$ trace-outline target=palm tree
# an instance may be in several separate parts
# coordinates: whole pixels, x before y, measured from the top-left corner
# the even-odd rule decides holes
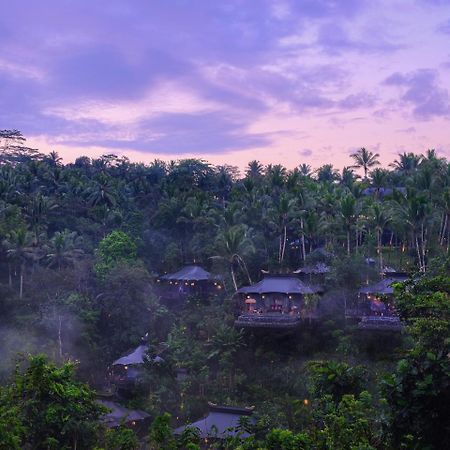
[[[20,227],[15,230],[13,230],[9,233],[9,237],[3,241],[6,251],[7,257],[16,262],[19,266],[19,275],[20,279],[19,288],[19,298],[22,299],[23,293],[24,270],[26,261],[36,255],[36,249],[32,247],[33,238],[31,233],[24,227]]]
[[[318,182],[332,183],[337,180],[339,179],[339,174],[337,170],[333,168],[334,167],[330,164],[325,164],[318,169],[316,170],[317,178]]]
[[[380,156],[378,153],[374,153],[370,151],[363,147],[354,153],[349,155],[354,159],[355,163],[353,167],[358,168],[362,168],[364,171],[364,178],[367,179],[368,170],[372,167],[380,164],[377,158]]]
[[[304,164],[300,164],[298,168],[300,174],[305,177],[310,177],[312,173],[311,166],[307,164],[303,163]]]
[[[244,259],[249,254],[254,252],[254,247],[248,235],[249,231],[245,225],[235,225],[220,232],[216,240],[216,248],[219,254],[211,257],[211,259],[223,260],[229,264],[232,279],[235,290],[238,289],[235,270],[235,264],[242,269],[246,275],[250,284],[252,283],[248,269]]]
[[[70,232],[68,229],[61,232],[56,232],[50,240],[48,252],[46,256],[48,260],[48,266],[52,267],[56,266],[60,271],[63,266],[72,264],[84,254],[83,250],[79,248],[81,243],[81,239],[76,232]]]
[[[246,177],[251,178],[261,178],[263,174],[263,166],[259,161],[255,160],[252,161],[247,164],[246,175]]]
[[[380,271],[383,267],[382,242],[382,236],[385,228],[391,219],[385,208],[379,203],[374,203],[371,208],[370,213],[370,220],[375,229],[376,234],[377,238],[377,252],[379,259],[379,263]]]
[[[409,190],[407,195],[402,203],[394,202],[392,212],[394,220],[399,223],[406,223],[409,229],[411,238],[411,242],[416,251],[419,269],[422,273],[426,271],[426,261],[429,226],[431,220],[431,206],[424,195],[415,193],[414,191]]]
[[[376,196],[378,199],[380,190],[385,186],[386,181],[388,174],[386,170],[378,168],[375,168],[371,173],[371,182],[372,186],[376,189]]]
[[[350,235],[352,226],[356,220],[356,201],[353,195],[349,194],[342,198],[340,204],[341,216],[343,220],[346,232],[347,238],[347,255],[351,256],[350,255]]]
[[[421,155],[417,155],[411,152],[407,153],[405,152],[398,155],[398,159],[393,162],[390,166],[400,173],[405,175],[409,175],[413,173],[419,167],[421,163],[423,158]]]

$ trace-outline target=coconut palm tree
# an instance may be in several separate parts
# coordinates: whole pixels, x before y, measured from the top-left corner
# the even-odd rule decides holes
[[[33,239],[33,235],[24,227],[20,227],[11,231],[3,243],[6,249],[7,257],[19,265],[19,298],[23,299],[23,291],[24,273],[26,261],[36,256],[36,248],[32,247]]]
[[[349,155],[354,159],[355,163],[352,167],[358,168],[362,168],[364,171],[364,178],[367,179],[369,169],[375,166],[380,164],[377,158],[380,156],[378,153],[374,153],[370,151],[363,147],[354,153]]]
[[[392,167],[398,172],[405,175],[409,175],[413,173],[419,167],[421,163],[423,158],[421,155],[417,155],[411,152],[407,153],[405,152],[398,155],[398,159],[394,160],[395,161],[389,165]]]
[[[224,261],[229,265],[231,276],[235,290],[239,289],[238,288],[235,269],[236,266],[240,267],[246,275],[250,284],[252,283],[250,275],[246,264],[244,258],[255,251],[254,247],[249,237],[249,229],[244,225],[236,225],[221,231],[218,235],[216,241],[216,249],[218,254],[210,258]]]
[[[250,162],[249,162],[245,173],[247,178],[261,178],[263,175],[263,166],[259,161],[255,160],[254,160]]]
[[[379,265],[380,271],[383,267],[382,242],[382,236],[386,225],[390,222],[391,218],[387,210],[382,204],[378,203],[374,203],[370,209],[370,222],[374,228],[376,233],[377,241],[377,252],[379,259]]]
[[[346,232],[347,240],[347,254],[350,255],[351,246],[350,245],[350,237],[351,229],[356,220],[357,216],[356,209],[356,201],[353,195],[349,194],[341,199],[340,204],[340,209],[341,217],[343,221]]]
[[[50,240],[47,254],[46,255],[49,267],[57,267],[59,271],[64,266],[73,264],[84,255],[84,251],[80,248],[81,242],[81,237],[75,232],[70,232],[68,229],[61,232],[55,232],[54,236]]]

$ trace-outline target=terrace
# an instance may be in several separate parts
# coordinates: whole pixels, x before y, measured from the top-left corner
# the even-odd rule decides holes
[[[238,303],[238,316],[235,322],[235,327],[254,328],[294,328],[300,325],[304,319],[311,321],[319,317],[317,310],[321,289],[315,286],[304,283],[296,277],[291,275],[266,275],[262,281],[251,286],[243,287],[236,292]]]

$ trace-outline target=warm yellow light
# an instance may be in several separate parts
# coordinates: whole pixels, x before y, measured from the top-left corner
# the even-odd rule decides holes
[[[305,406],[308,406],[309,404],[309,400],[308,399],[304,399],[303,402]]]

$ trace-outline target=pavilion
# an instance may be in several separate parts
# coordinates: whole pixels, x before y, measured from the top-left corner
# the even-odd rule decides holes
[[[200,438],[206,441],[213,439],[225,439],[229,437],[239,436],[244,439],[251,435],[245,430],[241,426],[242,417],[248,417],[251,423],[255,422],[252,417],[254,407],[238,407],[217,405],[208,401],[209,412],[204,418],[192,423],[178,428],[174,430],[174,435],[181,435],[186,428],[197,428],[200,434]]]
[[[280,275],[268,274],[258,283],[238,289],[236,293],[238,304],[238,311],[239,315],[234,324],[239,327],[265,327],[278,328],[295,327],[299,325],[302,319],[314,319],[318,317],[318,303],[319,297],[322,292],[322,288],[302,281],[295,275]]]
[[[124,425],[135,430],[135,431],[139,432],[148,428],[150,419],[150,415],[144,411],[138,410],[131,410],[124,407],[118,403],[108,400],[98,400],[96,402],[110,410],[99,419],[103,422],[106,427],[111,428],[116,428],[122,425]]]
[[[346,310],[345,314],[347,319],[359,320],[358,328],[363,329],[374,329],[385,330],[402,329],[401,323],[395,308],[393,284],[404,281],[408,278],[405,273],[390,271],[386,273],[388,276],[375,283],[360,288],[356,300],[350,303]]]
[[[223,288],[223,281],[221,276],[211,274],[198,265],[187,265],[176,272],[163,275],[156,279],[156,289],[161,299],[168,300],[181,300],[193,295],[197,295],[203,297],[220,293]]]
[[[111,382],[122,387],[129,385],[134,385],[135,382],[138,381],[142,374],[142,369],[147,357],[148,348],[148,344],[141,344],[131,352],[130,352],[114,361],[111,366]],[[159,356],[154,356],[153,362],[161,362],[164,360]]]

